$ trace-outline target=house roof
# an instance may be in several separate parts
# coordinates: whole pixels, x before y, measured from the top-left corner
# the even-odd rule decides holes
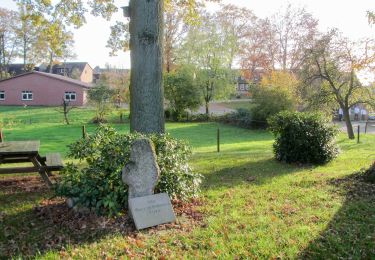
[[[61,69],[66,69],[71,72],[75,69],[77,69],[82,73],[86,65],[87,65],[91,67],[88,63],[89,62],[65,62],[58,64],[54,64],[52,67],[52,73],[57,73],[58,71],[56,70]],[[49,72],[49,66],[47,66],[44,72]]]
[[[8,71],[10,74],[15,76],[18,75],[28,72],[27,70],[25,71],[24,65],[23,63],[21,64],[9,64],[8,67]],[[34,70],[38,71],[40,69],[37,67],[35,67],[29,64],[25,65],[29,67],[31,67],[32,66]]]
[[[109,72],[119,74],[128,74],[130,71],[130,69],[110,68],[101,68],[98,66],[96,66],[93,71],[94,74],[100,74],[105,72]]]
[[[69,83],[85,88],[91,88],[92,86],[93,85],[83,82],[67,77],[55,74],[48,73],[36,71],[32,71],[30,72],[24,73],[7,79],[1,80],[0,81],[1,82],[14,79],[15,78],[22,77],[27,75],[34,74],[50,78],[62,81]]]

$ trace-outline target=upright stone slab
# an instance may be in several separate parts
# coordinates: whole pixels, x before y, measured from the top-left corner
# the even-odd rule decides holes
[[[122,169],[122,181],[129,185],[128,201],[129,209],[131,216],[134,221],[135,225],[138,230],[157,225],[175,221],[176,219],[169,196],[166,193],[154,194],[154,189],[158,180],[160,171],[157,164],[155,151],[151,142],[149,139],[144,138],[134,141],[131,147],[131,151],[130,162]]]
[[[137,230],[175,221],[176,219],[169,196],[165,193],[161,193],[142,197],[133,198],[129,199],[129,208]]]
[[[124,183],[128,184],[129,190],[128,197],[131,198],[140,197],[154,194],[154,189],[157,183],[160,173],[160,171],[156,159],[156,155],[154,150],[153,145],[150,140],[145,138],[135,140],[132,144],[131,147],[130,163],[126,164],[122,171],[122,179]]]

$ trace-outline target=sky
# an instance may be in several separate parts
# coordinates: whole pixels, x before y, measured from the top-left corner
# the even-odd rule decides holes
[[[275,0],[222,0],[223,3],[228,3],[251,9],[256,16],[262,18],[270,16],[289,3],[298,7],[305,7],[313,16],[319,20],[319,28],[323,32],[330,28],[336,27],[348,37],[354,40],[363,37],[370,37],[375,38],[375,26],[369,26],[366,15],[366,11],[371,10],[375,11],[375,0],[291,0],[287,1]],[[77,56],[76,61],[86,61],[93,67],[98,66],[103,67],[107,64],[121,68],[130,68],[130,57],[129,52],[125,53],[121,53],[116,57],[109,57],[109,49],[105,47],[110,33],[110,25],[115,23],[116,20],[125,20],[120,10],[113,17],[111,21],[107,21],[101,18],[95,17],[88,15],[86,24],[78,30],[74,30],[74,34],[75,44],[74,49]],[[13,0],[0,0],[0,7],[16,10]],[[115,0],[116,5],[119,7],[127,5],[128,0]],[[211,10],[216,10],[218,7],[210,3],[207,7]]]

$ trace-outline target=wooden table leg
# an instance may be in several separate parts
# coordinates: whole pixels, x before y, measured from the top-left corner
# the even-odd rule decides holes
[[[39,169],[39,174],[40,174],[42,178],[46,183],[49,187],[52,187],[52,183],[48,177],[46,170],[42,167],[42,164],[38,161],[36,157],[31,157],[33,158],[30,158],[32,163],[35,164],[33,165]]]

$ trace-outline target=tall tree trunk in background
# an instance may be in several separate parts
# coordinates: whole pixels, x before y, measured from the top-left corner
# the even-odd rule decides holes
[[[2,34],[0,34],[0,79],[3,79],[3,76],[5,79],[5,69],[4,58],[5,56],[4,51],[5,53],[4,48],[4,35]]]
[[[51,50],[50,52],[49,67],[49,73],[52,73],[53,63],[53,53]]]
[[[27,70],[27,65],[26,67],[27,59],[27,39],[26,34],[23,34],[23,61],[24,69],[25,73]]]
[[[344,117],[346,126],[349,139],[353,139],[355,138],[353,129],[352,124],[350,119],[349,108],[345,107],[344,106],[343,111]]]
[[[162,82],[163,50],[162,46],[163,42],[163,0],[130,0],[130,23],[129,27],[130,35],[131,63],[130,100],[130,128],[132,132],[151,133],[164,133],[164,126],[163,87]]]

